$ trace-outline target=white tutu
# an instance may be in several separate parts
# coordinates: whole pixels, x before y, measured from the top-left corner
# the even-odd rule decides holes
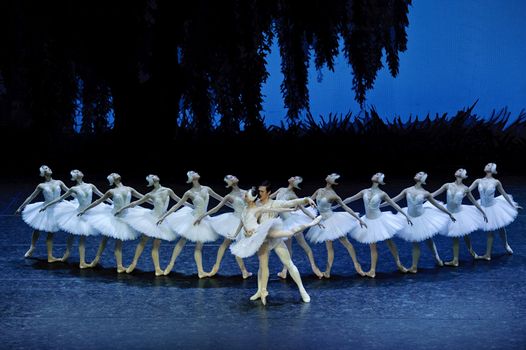
[[[196,218],[193,214],[193,210],[188,207],[184,207],[173,213],[167,216],[165,220],[171,229],[181,236],[193,242],[211,242],[217,240],[218,235],[211,226],[211,220],[208,216],[203,218],[198,225],[194,225]]]
[[[56,204],[55,213],[57,222],[60,228],[64,231],[75,235],[90,236],[100,235],[100,232],[92,225],[94,214],[104,212],[104,207],[108,205],[103,203],[87,212],[80,217],[76,215],[79,213],[77,200],[73,200],[71,201],[62,201]]]
[[[39,212],[43,205],[48,204],[44,202],[36,202],[26,205],[22,212],[22,219],[31,227],[36,230],[44,232],[56,232],[60,230],[55,217],[56,210],[56,204],[49,207],[44,211]]]
[[[492,231],[497,230],[508,225],[515,220],[519,212],[507,202],[502,195],[500,195],[494,199],[494,205],[487,207],[481,205],[488,219],[488,223],[482,222],[482,226],[480,228],[485,231]],[[513,203],[513,199],[510,195],[510,198]]]
[[[404,226],[396,235],[409,242],[421,242],[439,233],[447,224],[451,220],[449,216],[435,207],[428,207],[426,206],[422,215],[415,217],[412,216],[407,213],[407,208],[402,208],[402,211],[408,215],[413,224],[412,226],[408,224],[406,219],[402,214],[398,213],[397,215],[403,218]]]
[[[309,228],[306,237],[313,243],[318,243],[335,240],[346,235],[357,227],[359,224],[358,220],[346,212],[330,212],[326,213],[322,213],[322,219],[320,223],[325,227],[323,229],[318,225]],[[309,222],[313,220],[309,220]]]
[[[400,215],[396,215],[388,211],[381,214],[377,219],[368,219],[365,215],[360,218],[364,221],[368,228],[363,228],[358,224],[350,233],[351,237],[358,241],[358,242],[367,244],[379,242],[392,238],[397,232],[404,228],[404,223],[407,222],[406,218]]]
[[[220,235],[226,238],[231,238],[234,234],[238,227],[241,221],[239,217],[233,212],[228,212],[230,213],[226,213],[211,217],[209,217],[212,229]]]
[[[115,216],[110,206],[106,206],[103,211],[94,214],[91,221],[92,224],[102,235],[121,240],[134,240],[139,237],[141,233],[130,226],[122,217],[128,209],[126,209],[124,213]],[[92,210],[88,210],[86,214],[90,212]]]
[[[282,229],[282,220],[279,218],[273,218],[262,223],[257,229],[250,237],[246,237],[244,234],[240,235],[240,239],[233,243],[230,247],[231,253],[241,258],[246,258],[251,256],[255,254],[261,246],[267,237],[268,233],[271,229]],[[272,243],[275,247],[275,243],[279,243],[282,239],[272,239]]]
[[[301,210],[296,210],[290,213],[286,212],[287,217],[283,219],[283,229],[287,230],[298,227],[298,226],[303,225],[310,223],[314,219],[312,219]],[[311,213],[313,217],[317,217],[317,213],[315,209],[311,207],[306,209]]]
[[[132,228],[149,237],[160,239],[168,241],[172,241],[176,239],[177,235],[169,226],[165,221],[161,224],[157,226],[158,218],[152,214],[152,210],[140,207],[135,207],[133,208],[128,208],[125,212],[121,214],[122,220],[129,224]]]
[[[451,237],[459,237],[467,235],[481,228],[484,222],[482,214],[478,210],[475,206],[471,205],[460,205],[460,212],[452,213],[456,220],[456,222],[449,220],[447,224],[439,233],[446,236]]]

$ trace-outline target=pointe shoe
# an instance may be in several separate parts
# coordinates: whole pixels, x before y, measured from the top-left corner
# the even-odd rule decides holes
[[[361,276],[365,276],[365,273],[362,268],[361,265],[357,264],[356,266],[355,264],[355,269],[357,273]]]
[[[261,291],[258,290],[255,294],[250,297],[250,300],[253,301],[254,301],[260,298],[261,296]]]
[[[62,262],[63,262],[63,260],[59,258],[54,257],[52,256],[53,257],[48,257],[47,261],[49,262],[47,263]]]
[[[163,273],[165,275],[167,275],[173,270],[174,264],[170,263],[165,269]]]
[[[134,270],[136,266],[137,265],[132,263],[126,270],[127,275],[128,274],[134,271]]]
[[[435,258],[436,262],[437,265],[442,267],[443,265],[444,267],[444,262],[439,258]]]
[[[35,247],[30,247],[30,248],[24,255],[25,258],[31,257],[35,249]]]
[[[459,266],[459,262],[454,260],[450,261],[448,261],[444,263],[446,266],[450,266],[457,267]]]
[[[400,265],[397,266],[399,271],[402,273],[407,273],[408,271],[408,269],[404,267],[404,266],[400,264]]]
[[[261,292],[261,301],[263,305],[266,305],[266,299],[269,294],[268,291],[265,290]]]
[[[306,291],[307,290],[303,290],[299,292],[301,293],[300,294],[303,302],[305,303],[309,303],[311,300],[310,296],[309,295]]]
[[[246,279],[252,276],[253,275],[252,273],[247,271],[243,271],[242,274],[242,278],[245,279]]]
[[[330,271],[327,270],[323,272],[323,277],[326,278],[330,278]]]
[[[371,278],[375,278],[375,271],[369,270],[371,271],[366,272],[365,275],[366,276]]]
[[[313,268],[312,266],[313,273],[320,279],[322,279],[324,276],[322,272],[315,266]]]
[[[415,274],[417,273],[417,267],[412,267],[408,269],[407,272]]]
[[[81,269],[85,269],[90,267],[89,264],[83,263],[79,263],[79,268]]]
[[[207,273],[207,277],[212,277],[216,275],[219,269],[220,268],[215,266],[217,265],[214,265],[211,271]]]
[[[100,260],[99,259],[95,259],[89,264],[88,264],[90,268],[96,267],[99,263]]]
[[[158,277],[156,276],[160,276],[164,275],[164,271],[160,269],[155,271],[155,276]]]
[[[123,266],[118,266],[117,268],[117,272],[120,273],[126,272],[126,268]]]
[[[508,245],[506,245],[505,248],[506,252],[511,255],[513,254],[513,252],[512,248]]]
[[[199,273],[198,271],[198,278],[200,279],[204,278],[209,277],[209,274],[204,272]]]
[[[281,278],[282,279],[286,279],[287,277],[287,270],[285,269],[283,270],[278,273],[277,272],[277,276]]]

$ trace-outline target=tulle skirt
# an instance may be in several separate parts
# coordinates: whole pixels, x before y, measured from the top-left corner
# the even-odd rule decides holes
[[[481,228],[482,230],[487,231],[492,231],[497,230],[504,227],[508,225],[515,220],[519,212],[507,202],[502,195],[495,198],[493,206],[485,207],[481,205],[488,219],[488,223],[483,222]],[[510,198],[513,203],[513,199],[510,195]],[[479,202],[480,205],[480,199]]]
[[[174,232],[192,242],[211,242],[217,240],[219,236],[212,227],[211,222],[212,221],[209,216],[203,218],[198,225],[194,225],[196,218],[193,214],[193,210],[188,207],[184,207],[166,217],[165,221]]]
[[[397,236],[409,242],[420,242],[432,237],[440,232],[447,224],[451,220],[449,216],[435,207],[424,207],[424,211],[422,215],[416,217],[410,216],[407,212],[407,208],[402,208],[403,212],[407,214],[413,224],[412,226],[408,224],[406,219],[400,213],[396,214],[404,219],[404,226],[401,230],[397,232]]]
[[[134,208],[128,208],[125,212],[121,214],[122,220],[130,225],[135,230],[149,237],[168,241],[172,241],[176,239],[177,235],[169,226],[165,220],[161,225],[157,225],[159,218],[152,214],[152,210],[135,206]]]
[[[100,235],[100,231],[93,226],[94,216],[103,212],[109,206],[103,203],[86,212],[86,213],[79,217],[78,215],[78,202],[74,200],[72,201],[62,201],[57,203],[55,211],[57,222],[61,230],[75,235],[88,236],[93,236]]]
[[[273,218],[262,223],[252,235],[253,236],[248,237],[243,234],[241,234],[239,239],[230,246],[231,253],[241,258],[246,258],[251,256],[255,254],[259,249],[264,242],[267,237],[268,233],[271,229],[277,229],[279,230],[283,228],[282,224],[282,220],[279,218]],[[275,243],[280,241],[283,239],[272,239],[272,242]]]
[[[234,234],[239,226],[241,221],[239,217],[234,213],[230,212],[211,217],[209,217],[212,228],[215,232],[224,237],[231,239]]]
[[[112,207],[107,206],[103,212],[97,213],[93,215],[92,225],[103,235],[116,239],[124,241],[129,240],[135,240],[142,234],[136,230],[125,221],[122,216],[126,213],[118,214],[120,215],[116,216],[112,213]],[[91,210],[87,212],[88,214]],[[128,210],[127,208],[125,212]]]
[[[310,228],[305,236],[313,243],[318,243],[335,240],[341,237],[345,237],[350,232],[356,228],[359,224],[358,220],[357,220],[347,212],[332,212],[328,213],[323,213],[321,223],[325,227],[323,228],[317,225]]]
[[[475,206],[471,205],[461,205],[461,210],[455,213],[452,213],[457,222],[449,220],[447,223],[439,233],[446,236],[451,237],[459,237],[467,235],[481,228],[484,222],[482,214],[478,210]]]
[[[24,222],[34,229],[39,231],[46,232],[56,232],[60,230],[55,216],[56,212],[56,204],[49,207],[44,211],[40,212],[41,207],[47,203],[44,202],[37,202],[26,205],[22,212],[22,218]]]
[[[368,219],[365,215],[360,218],[364,221],[368,228],[363,228],[358,224],[350,233],[351,237],[358,241],[358,242],[367,244],[379,242],[392,238],[397,232],[404,228],[404,225],[407,221],[405,217],[400,215],[396,215],[388,211],[381,214],[377,219]]]

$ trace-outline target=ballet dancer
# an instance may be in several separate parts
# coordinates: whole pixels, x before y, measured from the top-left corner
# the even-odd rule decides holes
[[[168,226],[178,233],[181,237],[175,246],[169,263],[163,274],[168,275],[172,270],[176,260],[187,241],[189,240],[196,243],[194,252],[194,256],[199,278],[208,277],[208,274],[204,271],[202,261],[202,247],[205,242],[214,242],[219,236],[212,227],[210,217],[202,217],[198,224],[194,224],[196,220],[206,213],[210,196],[221,202],[224,199],[207,186],[203,186],[199,183],[200,175],[194,171],[187,171],[187,182],[192,184],[191,189],[187,190],[179,201],[163,215],[159,218],[158,223],[161,224],[166,218]],[[179,215],[175,212],[189,199],[193,202],[194,209]]]
[[[105,248],[109,238],[115,238],[115,244],[114,252],[118,273],[123,273],[126,269],[123,264],[122,257],[122,251],[123,241],[131,241],[136,239],[142,234],[126,222],[123,217],[126,213],[126,211],[118,215],[114,215],[122,208],[131,203],[131,198],[134,197],[140,199],[144,196],[133,188],[123,185],[120,174],[112,173],[107,178],[109,185],[114,187],[106,192],[103,196],[92,203],[78,214],[80,216],[107,200],[113,200],[113,205],[103,212],[95,214],[92,224],[103,236],[95,257],[89,266],[93,267],[97,265]],[[148,210],[145,208],[134,208],[137,210]]]
[[[344,203],[334,190],[334,186],[338,185],[337,181],[341,176],[333,172],[325,178],[326,186],[316,190],[311,198],[316,200],[317,208],[323,219],[320,223],[324,226],[311,227],[307,233],[307,238],[313,243],[318,243],[325,242],[327,251],[327,264],[323,276],[329,279],[334,259],[334,254],[333,241],[338,240],[347,250],[353,262],[356,272],[363,276],[364,273],[356,255],[355,249],[347,237],[348,233],[358,226],[367,226],[355,212]],[[345,212],[333,212],[331,206],[334,202],[343,208]]]
[[[401,264],[397,248],[392,238],[397,232],[404,228],[404,223],[406,220],[408,225],[413,225],[407,214],[383,191],[378,187],[384,184],[384,174],[379,172],[373,175],[371,179],[372,185],[370,188],[362,190],[355,195],[344,200],[343,203],[348,203],[361,198],[363,199],[365,211],[365,215],[361,217],[367,226],[354,228],[350,233],[351,237],[361,243],[369,244],[371,257],[371,263],[370,270],[365,275],[374,279],[378,259],[377,244],[379,242],[385,241],[389,249],[400,272],[406,273],[407,269]],[[379,207],[383,200],[403,216],[393,214],[390,212],[382,212]]]
[[[44,178],[44,182],[38,184],[33,192],[20,206],[15,212],[16,215],[22,214],[22,218],[33,230],[30,247],[28,251],[24,254],[25,258],[31,257],[36,248],[36,244],[41,232],[47,232],[46,244],[47,252],[47,260],[49,263],[66,260],[67,256],[60,258],[53,257],[53,235],[60,230],[56,220],[54,207],[44,212],[39,211],[43,206],[60,196],[61,190],[65,192],[69,189],[63,182],[52,178],[52,171],[47,165],[42,165],[39,169],[40,176]],[[41,192],[45,200],[42,202],[37,202],[30,204]]]
[[[407,207],[401,209],[410,219],[413,225],[405,224],[403,228],[397,232],[397,236],[412,244],[412,264],[408,271],[412,273],[416,273],[420,256],[420,242],[424,241],[432,253],[437,265],[443,266],[443,262],[440,258],[435,244],[432,237],[439,233],[450,220],[454,222],[456,221],[452,214],[442,205],[434,199],[428,191],[423,188],[426,183],[428,174],[424,172],[418,172],[414,177],[415,185],[404,189],[396,196],[391,199],[395,203],[404,198],[407,200]],[[423,205],[427,201],[434,207],[429,207]],[[388,203],[384,203],[379,206],[382,207],[388,205]]]
[[[146,178],[149,187],[153,187],[153,189],[141,198],[124,206],[115,212],[115,216],[119,216],[126,210],[123,216],[124,221],[131,225],[134,229],[142,233],[141,240],[137,246],[133,260],[126,270],[126,273],[130,273],[134,270],[143,251],[150,238],[153,238],[153,241],[151,254],[156,276],[163,275],[163,271],[160,266],[159,257],[159,251],[161,240],[172,241],[176,239],[177,233],[165,224],[158,224],[159,218],[163,216],[166,212],[170,199],[179,202],[181,199],[171,189],[161,186],[160,179],[157,175],[150,174]],[[153,209],[143,210],[134,207],[148,201],[149,200],[153,201]],[[181,213],[192,210],[185,206]]]
[[[303,286],[299,272],[293,263],[286,247],[283,242],[283,238],[287,238],[312,226],[318,224],[321,220],[321,216],[316,218],[312,222],[287,230],[282,229],[282,222],[280,218],[270,218],[266,220],[262,220],[262,216],[266,214],[274,215],[282,212],[295,210],[298,200],[294,204],[287,207],[279,206],[273,207],[266,205],[256,206],[257,193],[255,187],[245,193],[245,201],[247,206],[244,210],[241,217],[241,221],[235,235],[237,235],[243,229],[242,237],[231,245],[230,249],[234,255],[244,258],[251,256],[257,252],[260,259],[260,270],[258,274],[260,284],[258,286],[257,298],[252,297],[249,299],[254,300],[260,298],[263,305],[266,305],[266,299],[268,295],[267,284],[269,275],[268,264],[268,251],[275,246],[276,252],[289,271],[292,277],[297,284],[303,301],[310,302],[310,297]],[[307,197],[298,201],[298,203],[307,204],[309,200]]]
[[[476,259],[478,256],[475,252],[472,246],[469,234],[477,230],[483,226],[483,222],[487,222],[487,217],[484,211],[476,201],[468,187],[462,181],[467,178],[467,171],[461,167],[455,173],[455,182],[444,184],[437,190],[431,194],[432,198],[446,191],[446,209],[455,216],[456,222],[449,221],[440,233],[441,234],[452,238],[453,242],[453,260],[445,262],[445,265],[456,267],[459,265],[459,237],[463,237],[465,242],[472,257]],[[469,199],[473,205],[463,205],[462,202],[465,197]]]
[[[483,223],[482,230],[487,232],[487,239],[486,254],[476,258],[490,260],[492,249],[494,236],[493,232],[498,230],[505,249],[508,254],[513,254],[513,251],[508,242],[506,229],[505,227],[515,220],[518,214],[518,210],[523,208],[514,202],[512,196],[507,194],[504,189],[501,182],[492,176],[497,173],[497,165],[494,163],[489,163],[484,167],[485,177],[477,179],[473,182],[469,188],[470,191],[477,187],[480,198],[478,202],[483,208],[488,218],[487,222]],[[495,198],[496,189],[501,195]]]
[[[280,212],[279,215],[283,221],[283,225],[285,229],[295,227],[312,221],[316,216],[315,210],[309,211],[303,206],[299,206],[299,210],[292,212]],[[288,179],[288,186],[280,188],[271,194],[271,199],[284,200],[284,201],[298,199],[295,189],[300,189],[299,184],[304,180],[299,176],[294,176]],[[294,237],[300,246],[305,252],[309,260],[313,272],[318,278],[322,278],[323,275],[316,264],[312,250],[306,241],[303,232],[297,232]],[[285,242],[291,256],[292,256],[292,238],[288,238]],[[287,270],[284,265],[283,268],[277,275],[281,278],[285,279],[287,276]]]
[[[210,218],[212,227],[218,234],[224,237],[224,241],[219,247],[217,253],[216,261],[211,271],[206,275],[210,277],[214,276],[219,270],[222,259],[227,248],[231,245],[233,236],[240,222],[242,212],[246,206],[244,198],[245,190],[240,189],[238,185],[239,179],[232,175],[227,175],[224,179],[227,185],[226,188],[231,188],[231,190],[216,207],[201,215],[195,220],[194,224],[199,225],[204,218],[215,213],[226,205],[232,207],[235,211],[218,215]],[[253,275],[247,270],[243,260],[237,256],[235,256],[236,261],[242,273],[243,280]]]
[[[92,225],[93,219],[93,212],[80,218],[77,214],[92,203],[93,192],[102,198],[103,194],[94,184],[83,182],[84,174],[79,170],[75,169],[70,172],[71,177],[71,181],[75,181],[77,184],[71,187],[61,196],[53,200],[42,207],[40,211],[44,211],[51,206],[56,204],[55,211],[56,220],[60,228],[64,231],[71,234],[67,239],[66,253],[63,259],[65,261],[69,255],[70,250],[73,242],[74,236],[79,236],[79,267],[83,269],[91,267],[85,262],[85,244],[87,236],[97,236],[101,233]],[[70,196],[76,199],[71,201],[63,201]],[[105,209],[102,206],[97,209],[99,213]]]

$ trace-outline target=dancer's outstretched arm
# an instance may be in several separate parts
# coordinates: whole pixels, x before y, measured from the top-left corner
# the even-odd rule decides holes
[[[181,199],[174,205],[163,215],[160,217],[157,223],[159,225],[163,222],[166,217],[180,208],[190,197],[190,191],[186,191]]]
[[[209,215],[211,215],[215,213],[221,208],[227,204],[231,199],[231,197],[230,195],[226,195],[216,206],[200,216],[194,221],[194,225],[198,225],[203,218]]]
[[[147,202],[150,198],[151,197],[150,194],[146,194],[141,198],[136,201],[132,202],[120,209],[115,213],[116,217],[118,215],[125,210],[129,208],[132,208],[143,203]]]
[[[409,225],[412,225],[412,223],[406,213],[404,213],[400,207],[384,192],[383,192],[382,196],[385,201],[390,205],[398,212],[405,216]]]
[[[447,210],[446,208],[433,198],[429,192],[426,192],[425,197],[431,204],[449,216],[452,221],[455,222],[456,220],[452,214],[452,213]]]
[[[180,197],[176,195],[174,191],[170,189],[168,189],[168,191],[170,198],[174,200],[176,203],[180,201],[181,201],[181,199]],[[192,209],[194,208],[194,206],[186,201],[182,204]]]
[[[343,204],[347,204],[356,200],[359,199],[363,198],[363,194],[365,190],[361,190],[361,191],[354,195],[343,200],[341,205],[339,202],[338,204],[331,207],[332,210],[342,207],[342,204]]]
[[[41,185],[38,185],[30,196],[27,198],[26,199],[15,212],[15,215],[19,214],[24,208],[24,207],[39,195],[42,190],[40,186]]]
[[[487,223],[488,221],[487,217],[484,211],[480,205],[476,200],[469,189],[467,190],[466,191],[466,195],[472,204],[480,211],[483,216],[485,222]]]
[[[223,197],[216,193],[212,188],[208,186],[203,186],[206,188],[210,195],[212,197],[220,202],[223,200]]]
[[[87,211],[98,205],[104,201],[111,198],[112,196],[111,190],[108,190],[107,192],[103,194],[100,198],[95,201],[94,201],[87,207],[83,210],[78,213],[77,216],[81,216],[82,215]]]
[[[334,200],[348,213],[353,216],[353,217],[359,221],[361,227],[365,227],[366,228],[367,226],[355,212],[342,201],[341,197],[337,196],[336,196]]]
[[[94,184],[90,184],[92,188],[92,191],[100,197],[103,197],[104,195]],[[105,199],[109,202],[108,203],[112,204],[114,202],[109,198],[107,198]]]
[[[432,198],[433,196],[433,198],[439,195],[445,191],[447,190],[448,186],[448,184],[445,184],[443,185],[437,190],[431,193],[430,194]]]
[[[40,212],[44,211],[50,206],[60,201],[61,201],[71,195],[74,191],[70,188],[61,196],[51,201],[44,206],[40,209]]]
[[[478,186],[480,179],[476,179],[476,181],[475,179],[469,187],[469,191],[471,192]]]

